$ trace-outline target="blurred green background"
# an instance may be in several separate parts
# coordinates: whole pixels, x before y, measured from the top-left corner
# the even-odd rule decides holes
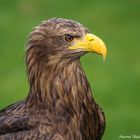
[[[101,37],[106,43],[108,50],[107,61],[103,62],[101,57],[94,54],[88,54],[81,59],[84,68],[86,72],[96,100],[104,109],[106,116],[107,124],[105,134],[102,140],[118,140],[120,135],[129,135],[133,134],[140,135],[140,62],[140,0],[86,0],[73,0],[69,1],[63,0],[41,0],[37,1],[31,0],[0,0],[0,109],[10,104],[26,97],[29,88],[27,80],[25,62],[24,64],[25,54],[25,49],[27,36],[34,26],[37,26],[40,21],[53,17],[60,17],[73,19],[80,22],[89,28],[91,32]]]

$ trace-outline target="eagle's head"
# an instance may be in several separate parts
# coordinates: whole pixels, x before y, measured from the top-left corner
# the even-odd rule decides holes
[[[93,34],[90,33],[84,26],[77,22],[70,20],[59,18],[54,18],[43,22],[38,26],[33,29],[29,36],[26,55],[26,60],[28,76],[30,88],[28,99],[30,104],[31,106],[33,102],[38,105],[36,102],[47,104],[47,106],[51,108],[52,104],[57,106],[57,112],[63,106],[72,106],[78,108],[77,103],[80,102],[85,102],[81,100],[89,98],[89,104],[88,106],[92,105],[91,91],[90,87],[85,74],[80,64],[79,57],[88,52],[92,52],[103,55],[104,59],[106,55],[106,49],[105,45],[102,40]]]
[[[104,60],[105,59],[107,50],[106,49],[105,45],[101,39],[93,34],[90,33],[88,29],[79,23],[72,20],[65,19],[59,18],[53,18],[48,20],[41,23],[38,27],[34,28],[33,32],[30,34],[28,42],[28,46],[27,51],[31,49],[34,49],[33,53],[36,58],[39,58],[40,61],[48,61],[48,59],[52,58],[56,58],[66,60],[74,60],[78,58],[87,52],[92,52],[103,55]]]

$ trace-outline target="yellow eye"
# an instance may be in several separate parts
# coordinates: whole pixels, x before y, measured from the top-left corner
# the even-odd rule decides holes
[[[65,35],[64,36],[64,40],[68,42],[71,42],[74,38],[75,37],[67,34]]]

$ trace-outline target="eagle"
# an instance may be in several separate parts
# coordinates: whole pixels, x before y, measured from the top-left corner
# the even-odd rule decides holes
[[[40,23],[37,27],[33,28],[33,31],[29,35],[27,43],[26,52],[26,61],[27,71],[29,86],[29,92],[27,96],[24,100],[19,101],[5,108],[0,111],[0,140],[101,140],[105,129],[105,118],[104,113],[102,109],[95,101],[92,94],[91,88],[88,81],[85,73],[80,63],[80,57],[84,55],[89,52],[100,54],[105,59],[107,51],[106,47],[103,41],[98,37],[94,34],[90,33],[88,29],[78,22],[69,19],[57,18],[52,18],[47,20]]]

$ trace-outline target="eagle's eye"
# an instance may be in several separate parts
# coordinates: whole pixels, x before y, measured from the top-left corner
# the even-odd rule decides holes
[[[74,36],[67,34],[65,35],[64,36],[64,40],[68,42],[71,42],[74,38]]]

